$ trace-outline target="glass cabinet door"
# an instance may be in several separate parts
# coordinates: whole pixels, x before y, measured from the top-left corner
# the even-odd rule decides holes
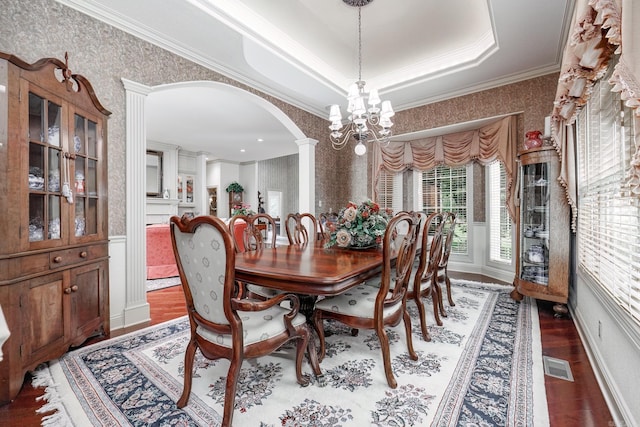
[[[62,112],[62,107],[56,103],[29,91],[28,138],[29,142],[28,163],[28,174],[25,178],[28,182],[29,227],[28,236],[29,242],[39,242],[61,239],[61,184],[62,160],[63,156],[61,144],[60,124]]]
[[[520,279],[541,285],[548,286],[549,278],[549,231],[550,227],[549,194],[549,165],[546,163],[524,164],[521,169],[521,197],[520,222],[521,226],[520,239]]]
[[[72,150],[74,159],[74,185],[75,201],[74,236],[78,237],[96,234],[98,233],[98,146],[98,128],[97,123],[75,112],[73,122],[73,143]]]

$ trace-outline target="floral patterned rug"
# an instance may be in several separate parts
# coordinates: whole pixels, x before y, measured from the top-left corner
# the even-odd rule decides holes
[[[336,323],[327,323],[327,355],[321,364],[327,385],[321,388],[315,379],[308,387],[301,387],[295,382],[293,345],[285,347],[272,356],[246,361],[240,375],[233,424],[237,426],[469,426],[543,426],[549,423],[544,385],[539,327],[535,300],[527,298],[518,304],[509,297],[510,287],[457,280],[453,288],[455,307],[446,307],[448,314],[443,327],[429,326],[432,342],[422,341],[415,303],[410,302],[414,345],[420,359],[411,362],[406,351],[403,324],[389,330],[393,369],[399,384],[396,389],[389,388],[386,382],[378,339],[372,331],[361,331],[357,337],[351,336],[350,330]],[[110,426],[148,425],[215,426],[220,424],[228,361],[210,361],[197,354],[192,392],[188,405],[181,411],[175,404],[182,391],[184,350],[187,343],[189,326],[185,317],[73,351],[41,368],[35,374],[34,385],[47,386],[44,410],[59,410],[43,420],[43,425]],[[433,325],[433,314],[428,311],[428,322]],[[307,364],[303,370],[312,374]]]

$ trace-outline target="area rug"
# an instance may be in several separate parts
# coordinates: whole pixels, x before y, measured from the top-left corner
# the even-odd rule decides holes
[[[146,290],[147,292],[166,288],[182,284],[179,276],[174,276],[176,277],[172,277],[156,279],[146,280]]]
[[[518,304],[509,297],[510,287],[457,280],[452,288],[456,307],[445,306],[448,314],[442,327],[429,326],[432,342],[422,341],[415,303],[410,302],[414,345],[419,357],[418,362],[408,359],[403,324],[389,330],[393,369],[399,386],[395,389],[388,388],[378,339],[372,331],[362,331],[354,338],[350,330],[337,323],[327,322],[327,354],[321,365],[325,378],[323,388],[314,378],[310,386],[302,387],[295,382],[294,345],[287,346],[273,355],[244,362],[240,376],[233,422],[234,426],[542,426],[549,424],[545,392],[539,327],[535,300],[526,298]],[[185,317],[73,351],[36,371],[34,386],[46,386],[45,398],[48,402],[40,411],[58,410],[43,420],[43,425],[108,426],[152,425],[215,426],[220,424],[228,364],[227,360],[209,361],[197,353],[192,392],[188,405],[181,410],[174,405],[182,392],[185,348],[188,340],[188,322]],[[433,325],[433,313],[428,311],[428,322]],[[311,376],[311,368],[305,364],[304,369]]]

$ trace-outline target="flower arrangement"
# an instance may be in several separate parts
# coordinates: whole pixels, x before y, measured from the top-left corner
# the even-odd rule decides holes
[[[243,204],[245,203],[241,204],[234,205],[231,214],[232,216],[239,215],[254,215],[255,211],[251,210],[249,204]]]
[[[358,205],[352,202],[340,210],[337,222],[332,225],[329,241],[324,246],[329,247],[336,245],[340,247],[346,247],[363,248],[378,245],[381,243],[389,220],[392,216],[392,211],[388,209],[381,209],[377,203],[367,200]]]

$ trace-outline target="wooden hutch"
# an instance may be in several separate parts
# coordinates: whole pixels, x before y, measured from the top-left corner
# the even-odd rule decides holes
[[[65,62],[50,57],[29,64],[14,56],[0,52],[0,202],[2,209],[0,220],[0,304],[11,335],[3,346],[3,359],[0,363],[0,403],[6,403],[17,395],[23,383],[25,373],[41,363],[62,356],[70,347],[79,345],[92,335],[109,334],[107,175],[107,119],[110,114],[99,102],[90,83],[83,76],[72,74],[65,55]]]

